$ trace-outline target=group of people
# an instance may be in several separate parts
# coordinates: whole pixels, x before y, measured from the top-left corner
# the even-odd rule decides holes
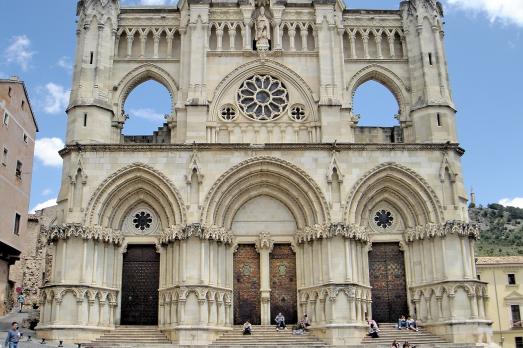
[[[402,345],[395,340],[394,340],[391,346],[391,348],[415,348],[417,347],[412,345],[407,341],[405,341]]]
[[[406,319],[404,315],[402,315],[398,321],[398,330],[400,330],[405,329],[413,331],[418,331],[417,325],[415,320],[410,316],[409,315]]]
[[[306,313],[303,317],[293,329],[293,334],[302,334],[308,330],[308,328],[311,324]],[[286,330],[286,326],[285,319],[284,315],[280,312],[275,318],[276,328],[277,331]],[[246,321],[243,326],[243,335],[252,335],[252,324],[248,321]]]

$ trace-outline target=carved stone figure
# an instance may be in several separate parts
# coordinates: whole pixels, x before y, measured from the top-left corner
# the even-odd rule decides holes
[[[265,15],[265,8],[261,6],[260,11],[255,23],[256,35],[255,40],[256,38],[256,45],[258,50],[262,49],[268,49],[269,45],[269,40],[271,39],[270,28],[270,21]]]

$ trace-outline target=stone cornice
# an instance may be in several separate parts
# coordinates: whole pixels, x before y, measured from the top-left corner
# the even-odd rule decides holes
[[[262,144],[255,146],[248,144],[229,144],[201,143],[196,145],[199,151],[222,151],[241,150],[272,151],[276,150],[297,151],[310,150],[331,151],[334,149],[338,150],[357,151],[447,151],[451,150],[456,152],[460,156],[464,154],[464,150],[456,143],[452,144],[440,143],[424,144],[405,143],[401,144],[353,143],[338,143],[335,145],[328,143],[319,143],[315,144],[305,143],[283,144]],[[138,152],[162,152],[185,151],[193,151],[195,145],[191,144],[81,144],[80,146],[74,145],[68,145],[59,152],[63,156],[67,154],[79,151],[88,152],[123,152],[127,151]]]
[[[480,235],[480,231],[479,226],[461,221],[448,221],[444,224],[429,224],[407,229],[406,234],[406,240],[409,242],[413,242],[419,240],[434,238],[443,238],[451,234],[463,237],[468,237],[476,239],[479,239]]]
[[[80,224],[63,224],[61,225],[53,225],[47,228],[45,232],[48,242],[64,239],[77,238],[88,240],[93,240],[120,245],[123,241],[123,236],[121,232],[116,230],[99,226],[84,226]]]
[[[216,226],[204,226],[198,223],[194,223],[186,226],[182,226],[178,225],[169,227],[161,233],[160,240],[160,244],[167,244],[176,240],[184,240],[192,237],[196,237],[201,239],[218,241],[223,243],[230,244],[232,241],[232,232],[222,227]]]
[[[298,243],[303,243],[315,240],[332,238],[339,236],[346,238],[351,239],[365,243],[369,243],[370,241],[369,233],[367,228],[355,225],[347,225],[340,223],[334,223],[329,225],[325,224],[321,225],[308,226],[296,233],[296,239]]]

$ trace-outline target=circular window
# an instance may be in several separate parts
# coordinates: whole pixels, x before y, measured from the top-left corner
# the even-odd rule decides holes
[[[290,114],[290,118],[295,121],[298,122],[305,120],[306,116],[305,109],[303,105],[294,105],[291,109]]]
[[[273,120],[282,114],[287,108],[289,100],[288,91],[281,81],[269,75],[256,75],[243,82],[238,91],[237,98],[238,104],[243,112],[251,119],[261,121]]]
[[[391,212],[389,211],[383,210],[379,210],[381,211],[376,212],[374,219],[375,222],[377,226],[382,228],[385,229],[391,226],[393,222],[394,218]]]
[[[150,228],[151,226],[152,221],[153,221],[151,216],[150,213],[149,213],[142,211],[140,212],[135,214],[135,215],[132,222],[133,222],[135,228],[140,230],[143,231]]]
[[[220,117],[225,121],[233,121],[235,118],[236,120],[237,113],[235,108],[231,105],[226,105],[222,107],[220,113]]]

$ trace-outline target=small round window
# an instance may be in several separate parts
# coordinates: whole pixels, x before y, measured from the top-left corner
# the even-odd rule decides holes
[[[374,219],[375,222],[377,226],[382,228],[385,229],[391,226],[393,222],[394,218],[391,212],[389,211],[383,210],[379,210],[381,211],[376,212]]]
[[[298,122],[305,120],[306,116],[305,109],[303,105],[295,105],[291,108],[289,116],[292,120]]]
[[[237,112],[235,108],[231,105],[226,105],[222,107],[220,111],[220,116],[222,120],[227,121],[231,121],[235,120],[237,116]]]
[[[153,221],[151,215],[147,212],[142,211],[140,212],[135,214],[134,218],[133,219],[133,223],[135,228],[140,230],[143,231],[150,228]]]

